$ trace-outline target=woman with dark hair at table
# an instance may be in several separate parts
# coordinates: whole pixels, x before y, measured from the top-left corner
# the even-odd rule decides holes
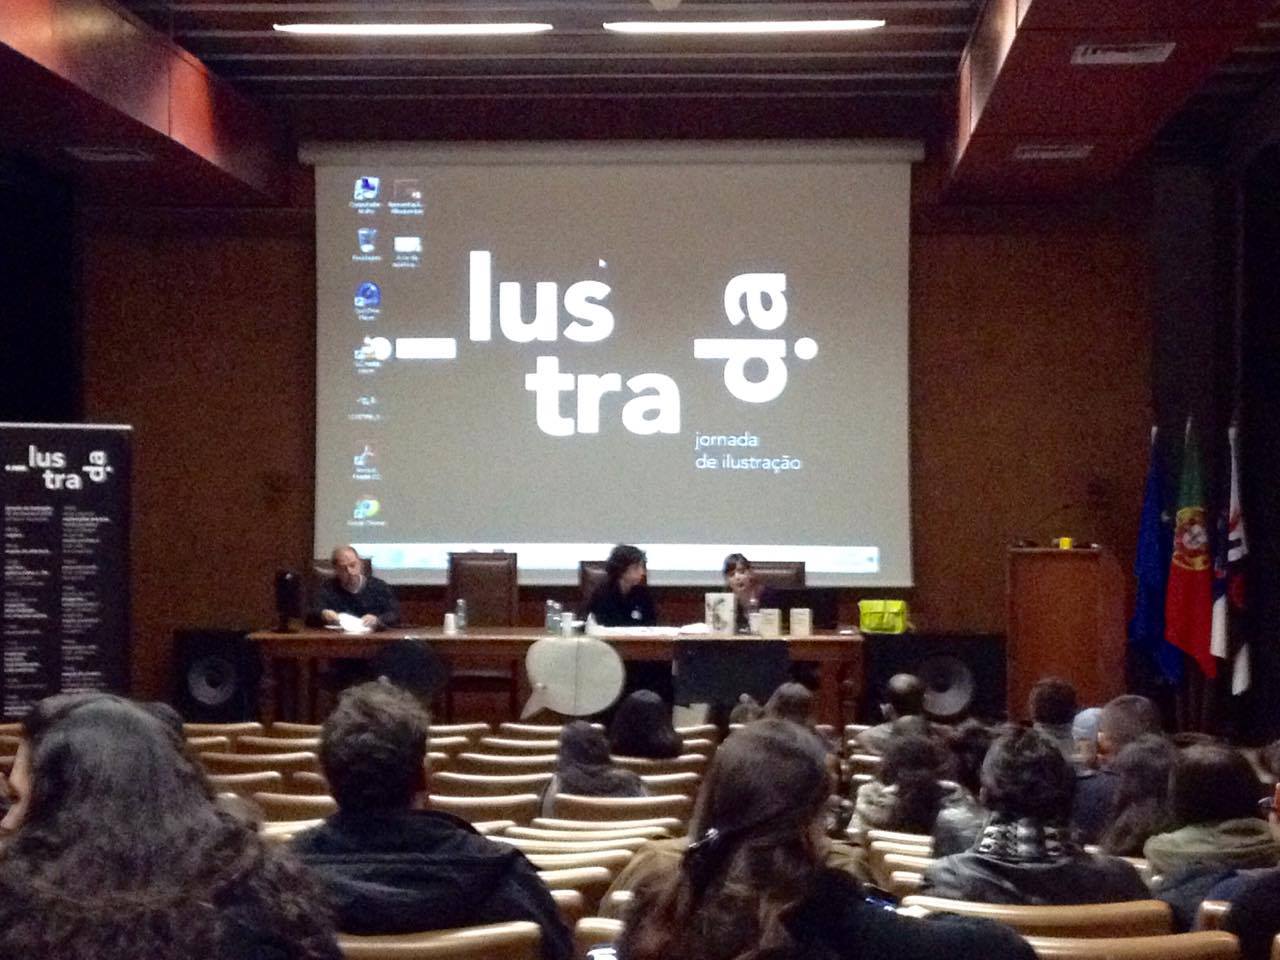
[[[142,957],[170,960],[336,960],[339,956],[331,922],[316,888],[298,863],[215,806],[205,776],[181,751],[164,717],[113,695],[94,694],[56,697],[41,701],[25,719],[11,780],[16,799],[0,826],[8,834],[0,860],[0,954],[31,960],[129,960]]]
[[[592,594],[584,614],[592,617],[598,625],[607,627],[650,626],[657,624],[656,611],[652,597],[646,585],[647,561],[645,553],[636,546],[622,544],[614,547],[605,563],[606,580]]]

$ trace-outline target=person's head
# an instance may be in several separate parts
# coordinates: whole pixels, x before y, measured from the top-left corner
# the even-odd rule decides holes
[[[1169,783],[1169,799],[1172,817],[1177,826],[1205,823],[1218,823],[1226,820],[1252,818],[1258,815],[1257,802],[1270,792],[1261,784],[1249,762],[1237,751],[1228,747],[1203,745],[1190,747],[1180,752],[1174,764]]]
[[[561,764],[569,763],[584,766],[606,765],[610,763],[610,747],[603,731],[584,720],[576,720],[564,725],[559,740],[559,757]]]
[[[624,594],[640,583],[644,581],[647,571],[647,558],[645,552],[633,545],[620,544],[614,547],[606,561],[605,568],[608,581],[616,586]]]
[[[792,943],[781,920],[788,907],[799,900],[822,864],[826,844],[822,832],[822,817],[829,790],[825,747],[817,735],[791,722],[763,719],[731,734],[717,750],[697,799],[690,827],[691,843],[676,874],[643,884],[636,892],[637,906],[624,936],[625,955],[636,960],[655,960],[683,954],[716,960],[784,948]]]
[[[426,789],[426,759],[429,719],[414,696],[388,683],[374,681],[347,689],[321,728],[320,765],[341,811],[361,813],[386,812],[409,809]]]
[[[890,721],[907,716],[924,715],[924,706],[925,684],[913,674],[900,673],[892,676],[887,683],[885,691],[885,702],[882,706],[882,711]]]
[[[1118,777],[1113,807],[1116,812],[1126,806],[1146,800],[1154,800],[1162,804],[1167,802],[1171,772],[1178,756],[1178,749],[1166,738],[1150,734],[1141,737],[1125,746],[1110,763],[1109,770]]]
[[[789,721],[813,728],[814,695],[806,686],[796,682],[789,682],[781,685],[775,690],[765,705],[764,716]]]
[[[673,726],[670,706],[664,702],[658,694],[648,690],[637,690],[630,694],[619,704],[609,728],[609,740],[613,754],[638,757],[667,758],[679,755],[683,743]]]
[[[344,545],[334,549],[331,555],[331,561],[335,576],[339,584],[343,589],[353,592],[359,587],[363,575],[362,562],[358,553],[351,545]]]
[[[957,726],[946,738],[947,746],[951,754],[954,780],[976,797],[981,789],[981,770],[988,751],[996,736],[992,729],[976,719],[969,719]]]
[[[754,576],[750,561],[742,553],[732,553],[725,558],[722,571],[726,587],[734,593],[740,593],[754,585]]]
[[[1054,742],[1033,728],[1008,728],[991,745],[984,762],[981,775],[983,804],[989,811],[1006,819],[1031,821],[1048,824],[1063,824],[1069,819],[1075,784],[1074,772]]]
[[[1034,723],[1060,727],[1072,724],[1077,711],[1077,696],[1075,688],[1068,681],[1055,677],[1049,677],[1041,680],[1034,685],[1029,696],[1029,713]]]
[[[941,745],[931,737],[914,735],[893,738],[887,745],[877,777],[883,784],[897,788],[897,799],[894,809],[892,829],[916,833],[931,833],[939,809],[943,791],[939,782],[949,774],[949,758]]]
[[[764,708],[750,694],[743,693],[729,713],[729,724],[746,724],[762,718],[764,714]]]
[[[1152,701],[1140,695],[1127,694],[1115,698],[1103,707],[1098,719],[1097,741],[1099,757],[1108,761],[1126,745],[1144,735],[1161,733],[1161,726],[1158,710]]]

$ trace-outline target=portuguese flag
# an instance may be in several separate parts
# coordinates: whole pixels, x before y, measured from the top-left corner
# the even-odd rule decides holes
[[[1166,639],[1193,658],[1205,676],[1211,678],[1216,675],[1216,664],[1211,652],[1213,574],[1206,519],[1207,513],[1201,476],[1199,451],[1191,419],[1188,417],[1177,506],[1172,556],[1166,594]]]

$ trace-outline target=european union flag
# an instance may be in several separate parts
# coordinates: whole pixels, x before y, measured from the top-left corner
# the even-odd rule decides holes
[[[1176,684],[1181,680],[1183,671],[1183,652],[1166,640],[1165,623],[1166,591],[1172,553],[1172,526],[1163,506],[1165,483],[1164,469],[1156,442],[1156,432],[1153,428],[1149,469],[1141,515],[1138,545],[1134,571],[1137,581],[1134,614],[1128,626],[1129,643],[1168,681]]]

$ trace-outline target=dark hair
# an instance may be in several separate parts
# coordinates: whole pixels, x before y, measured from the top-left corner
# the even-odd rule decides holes
[[[803,898],[825,855],[814,827],[823,810],[829,790],[825,747],[815,733],[790,722],[764,719],[731,734],[718,749],[698,797],[690,827],[691,843],[676,874],[640,883],[620,952],[630,960],[660,960],[679,955],[711,960],[775,955],[795,946],[781,919],[789,908]]]
[[[764,714],[768,717],[790,721],[812,728],[814,724],[813,712],[814,704],[813,692],[802,684],[795,682],[789,682],[781,685],[776,689],[764,706]]]
[[[1114,755],[1127,744],[1146,734],[1157,734],[1162,731],[1158,710],[1152,701],[1140,695],[1126,694],[1113,699],[1102,708],[1098,723],[1099,737],[1105,735],[1109,754]]]
[[[1070,816],[1075,783],[1074,773],[1054,741],[1032,728],[1007,728],[990,747],[983,765],[982,774],[983,801],[988,810],[1009,819],[1027,819],[1049,824],[1065,824]]]
[[[297,862],[215,807],[202,771],[174,746],[172,729],[152,711],[115,696],[92,694],[55,697],[39,702],[23,721],[23,735],[31,772],[29,807],[0,859],[0,951],[32,960],[64,960],[75,957],[122,960],[146,956],[181,960],[246,953],[242,940],[256,935],[297,960],[333,956],[334,934],[321,896]],[[244,915],[254,917],[253,931],[245,931]]]
[[[413,695],[385,682],[368,682],[350,688],[343,693],[335,709],[324,722],[321,733],[320,761],[333,796],[343,811],[370,812],[406,809],[425,784],[424,760],[427,748],[429,718]]]
[[[897,787],[897,798],[893,811],[893,824],[888,829],[924,834],[931,833],[941,805],[943,789],[939,781],[947,776],[948,757],[942,747],[930,737],[908,735],[892,739],[886,747],[877,777],[883,784]]]
[[[1077,711],[1077,693],[1073,685],[1067,681],[1056,677],[1049,677],[1040,680],[1033,687],[1029,695],[1029,711],[1033,722],[1056,726],[1071,725]]]
[[[745,724],[759,719],[764,716],[764,708],[750,694],[742,693],[730,712],[728,720],[730,724]]]
[[[898,717],[924,714],[924,702],[925,686],[919,678],[912,674],[900,673],[892,676],[887,683],[885,693],[886,701]]]
[[[739,569],[747,571],[752,571],[752,565],[745,555],[741,553],[731,553],[724,559],[722,570],[722,575],[726,577],[733,572]]]
[[[1110,764],[1109,769],[1117,778],[1108,824],[1098,843],[1104,852],[1120,856],[1140,856],[1146,839],[1168,829],[1170,822],[1168,795],[1170,774],[1179,753],[1173,744],[1162,736],[1146,735],[1125,746]]]
[[[1233,819],[1251,818],[1257,815],[1257,802],[1267,791],[1244,756],[1234,749],[1221,746],[1203,745],[1190,747],[1180,753],[1173,767],[1169,784],[1170,804],[1175,827],[1201,823],[1216,823]]]
[[[557,767],[560,793],[591,796],[644,796],[643,783],[635,772],[613,766],[609,745],[603,732],[584,720],[576,720],[567,724],[560,733]]]
[[[954,780],[976,797],[981,790],[981,773],[984,760],[995,738],[995,732],[979,720],[969,719],[960,724],[947,736],[946,741],[952,757],[952,768]]]
[[[609,741],[613,755],[662,759],[676,757],[682,752],[683,744],[672,723],[670,707],[654,692],[647,690],[637,690],[626,697],[618,707],[609,729]]]
[[[647,562],[646,554],[636,546],[623,544],[619,544],[612,549],[605,563],[605,569],[607,578],[610,583],[615,583],[627,569],[636,564],[643,564]]]

